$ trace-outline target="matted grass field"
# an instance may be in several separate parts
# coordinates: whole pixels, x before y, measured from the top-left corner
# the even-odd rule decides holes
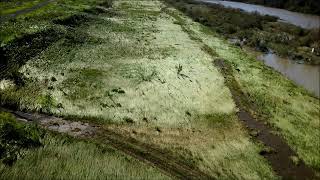
[[[112,5],[93,0],[88,2],[78,1],[70,2],[58,7],[54,4],[29,14],[30,20],[21,17],[16,21],[19,26],[37,26],[38,30],[30,32],[25,30],[12,31],[8,28],[17,29],[15,23],[8,21],[9,26],[0,29],[3,46],[19,43],[16,39],[38,32],[42,36],[51,40],[41,51],[33,51],[32,45],[21,48],[12,48],[9,61],[19,60],[20,65],[12,69],[19,76],[18,81],[10,76],[0,81],[0,95],[1,105],[15,108],[26,111],[33,111],[60,116],[72,120],[90,121],[137,140],[172,152],[177,158],[181,158],[214,178],[223,179],[279,179],[268,162],[260,153],[268,148],[252,139],[251,132],[242,125],[237,116],[238,109],[227,86],[223,76],[213,64],[214,59],[223,58],[240,70],[234,74],[242,89],[257,106],[258,114],[264,116],[275,129],[275,133],[279,133],[307,164],[318,170],[320,161],[318,154],[319,144],[316,140],[319,134],[319,101],[278,74],[267,68],[239,49],[229,44],[215,33],[158,0],[115,0]],[[56,177],[67,178],[66,169],[77,179],[102,178],[111,174],[120,179],[126,177],[133,179],[140,175],[142,179],[157,178],[168,178],[156,170],[143,166],[146,170],[135,169],[134,164],[139,167],[141,163],[130,159],[128,164],[125,158],[116,152],[100,154],[100,147],[83,142],[61,143],[59,138],[49,136],[43,148],[30,151],[12,167],[2,167],[3,177],[9,177],[19,171],[24,172],[28,178],[32,178],[34,172],[41,171],[41,177]],[[52,159],[46,169],[42,164],[47,162],[46,158]],[[93,170],[89,172],[82,168],[92,165]],[[47,7],[49,16],[41,17]],[[19,57],[19,53],[26,53],[26,57]],[[32,18],[40,19],[37,24]],[[60,12],[61,17],[52,12]],[[31,171],[25,168],[32,165]],[[106,161],[115,162],[107,165]]]

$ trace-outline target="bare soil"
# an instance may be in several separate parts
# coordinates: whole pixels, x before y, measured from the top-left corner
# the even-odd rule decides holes
[[[241,90],[239,85],[233,76],[232,70],[232,66],[228,64],[222,59],[217,59],[213,62],[216,67],[219,67],[221,72],[225,76],[226,84],[229,88],[232,94],[234,100],[239,110],[237,113],[238,117],[243,123],[252,133],[250,133],[255,139],[262,142],[268,148],[260,152],[260,155],[264,156],[270,163],[276,173],[281,176],[285,179],[315,179],[314,171],[310,168],[300,159],[299,162],[295,162],[291,159],[294,157],[297,157],[297,155],[288,145],[281,137],[272,133],[272,129],[266,124],[262,121],[256,118],[247,110],[248,106],[247,102],[245,102],[245,95]]]
[[[199,170],[197,167],[193,166],[189,163],[179,159],[171,153],[167,151],[155,146],[151,146],[148,144],[140,142],[135,139],[116,133],[109,129],[104,129],[97,125],[87,123],[70,121],[65,120],[61,118],[39,114],[33,113],[26,113],[19,111],[15,111],[5,110],[10,112],[16,116],[19,121],[28,122],[35,122],[44,128],[53,131],[61,133],[65,133],[71,136],[83,139],[89,139],[95,141],[99,143],[105,143],[112,146],[114,148],[142,161],[159,169],[164,173],[174,178],[181,179],[212,179],[214,178]]]

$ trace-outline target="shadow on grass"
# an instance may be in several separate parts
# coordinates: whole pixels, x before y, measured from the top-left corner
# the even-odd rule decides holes
[[[80,44],[88,41],[92,41],[96,42],[100,40],[93,39],[86,34],[80,34],[74,32],[74,28],[83,25],[88,25],[88,23],[94,21],[95,17],[89,15],[92,14],[96,15],[102,13],[106,13],[112,9],[104,9],[104,7],[100,7],[100,11],[96,6],[91,8],[77,14],[62,19],[58,18],[51,21],[56,24],[65,26],[65,29],[60,28],[55,26],[49,29],[39,32],[32,34],[27,34],[19,38],[15,39],[9,44],[5,46],[0,48],[0,79],[10,79],[14,81],[18,85],[23,85],[24,81],[22,75],[18,71],[25,63],[34,57],[38,55],[52,44],[65,37],[70,43]],[[112,0],[108,0],[99,5],[109,8],[112,6]]]

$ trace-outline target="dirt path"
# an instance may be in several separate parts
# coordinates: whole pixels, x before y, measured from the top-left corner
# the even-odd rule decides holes
[[[29,13],[38,9],[45,6],[54,1],[55,0],[46,0],[44,1],[43,1],[29,8],[24,9],[16,11],[16,12],[0,16],[0,21],[4,21],[9,19],[17,17],[19,15],[20,15],[24,14]]]
[[[265,124],[252,116],[246,109],[244,104],[243,104],[245,100],[243,100],[244,96],[241,90],[239,85],[233,76],[232,67],[228,64],[222,59],[218,59],[213,62],[215,66],[220,68],[221,73],[225,76],[226,84],[229,88],[236,104],[240,111],[237,113],[238,117],[250,131],[255,132],[252,136],[266,145],[266,146],[271,148],[271,150],[266,150],[259,153],[269,161],[273,168],[276,173],[286,179],[314,179],[315,177],[313,170],[311,168],[307,167],[305,163],[301,160],[295,164],[291,157],[297,157],[297,155],[287,144],[282,138],[272,133],[272,129]]]
[[[87,123],[79,122],[74,122],[51,116],[44,115],[31,113],[26,113],[18,111],[13,111],[5,110],[10,112],[16,116],[19,121],[28,122],[35,122],[42,126],[41,127],[57,132],[61,133],[65,133],[71,136],[84,139],[90,139],[97,142],[101,143],[105,143],[110,145],[116,149],[123,152],[144,162],[159,169],[164,173],[174,178],[181,179],[213,179],[212,177],[202,172],[198,169],[196,167],[192,166],[176,157],[169,152],[154,146],[140,142],[132,138],[116,133],[109,129],[103,129],[99,126]]]
[[[260,152],[260,155],[264,156],[270,163],[272,167],[276,174],[286,179],[314,179],[315,175],[312,169],[306,166],[306,165],[303,161],[298,159],[298,162],[295,163],[292,158],[297,158],[297,155],[288,145],[282,138],[272,133],[272,128],[269,127],[261,121],[259,121],[248,112],[246,108],[248,103],[244,104],[246,100],[240,87],[234,77],[233,78],[232,67],[228,64],[222,59],[216,59],[218,55],[217,55],[215,51],[202,41],[193,31],[189,29],[187,23],[178,15],[169,11],[165,11],[170,15],[178,21],[184,31],[188,34],[190,38],[199,43],[202,47],[203,51],[210,55],[214,60],[213,64],[219,68],[225,79],[226,86],[230,89],[233,98],[239,110],[237,114],[238,118],[242,121],[249,131],[253,132],[253,137],[271,149]],[[171,5],[167,5],[168,7]]]

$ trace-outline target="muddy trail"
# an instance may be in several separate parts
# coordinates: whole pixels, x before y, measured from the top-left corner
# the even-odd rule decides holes
[[[12,18],[14,18],[20,15],[22,15],[28,13],[29,13],[38,9],[45,6],[54,1],[55,0],[47,0],[43,1],[29,8],[19,10],[13,13],[8,14],[0,16],[0,21],[3,21],[8,20]]]
[[[243,92],[241,91],[240,86],[234,78],[232,70],[232,66],[222,59],[217,59],[212,63],[219,68],[225,79],[225,83],[229,88],[236,104],[239,109],[237,116],[243,123],[252,133],[250,133],[254,138],[261,142],[270,149],[266,149],[260,152],[260,155],[264,156],[270,163],[272,167],[277,174],[285,179],[314,179],[316,178],[313,170],[310,168],[301,160],[295,164],[291,157],[298,157],[297,155],[288,145],[282,138],[272,133],[272,129],[266,124],[262,121],[257,120],[248,110],[248,103],[246,103],[245,96]],[[249,107],[251,110],[253,109]]]
[[[176,179],[188,179],[192,180],[195,179],[215,179],[201,171],[196,167],[176,156],[175,156],[170,152],[148,144],[140,142],[135,139],[117,133],[109,129],[103,128],[97,125],[81,122],[68,121],[61,118],[41,114],[31,113],[27,113],[19,111],[13,111],[5,109],[1,110],[12,113],[18,120],[26,123],[30,122],[34,122],[46,129],[60,133],[64,133],[76,138],[87,139],[100,143],[105,143],[122,152],[158,169],[169,176]]]
[[[239,110],[237,114],[238,118],[242,121],[247,128],[255,139],[263,143],[268,149],[261,151],[260,154],[267,159],[275,172],[278,175],[285,179],[316,179],[314,171],[310,168],[300,159],[297,165],[293,162],[292,157],[299,157],[288,145],[282,138],[272,133],[273,129],[271,128],[262,121],[257,120],[250,112],[255,109],[253,104],[248,102],[247,101],[244,94],[241,90],[240,86],[233,76],[233,69],[231,65],[226,61],[222,59],[216,59],[218,55],[217,55],[215,51],[206,44],[191,30],[187,27],[187,23],[180,17],[170,11],[164,10],[166,13],[178,21],[181,26],[184,32],[188,33],[189,38],[199,43],[202,50],[208,54],[214,59],[213,64],[215,66],[220,70],[225,79],[226,86],[230,89],[232,96]],[[168,8],[171,4],[166,3]]]

